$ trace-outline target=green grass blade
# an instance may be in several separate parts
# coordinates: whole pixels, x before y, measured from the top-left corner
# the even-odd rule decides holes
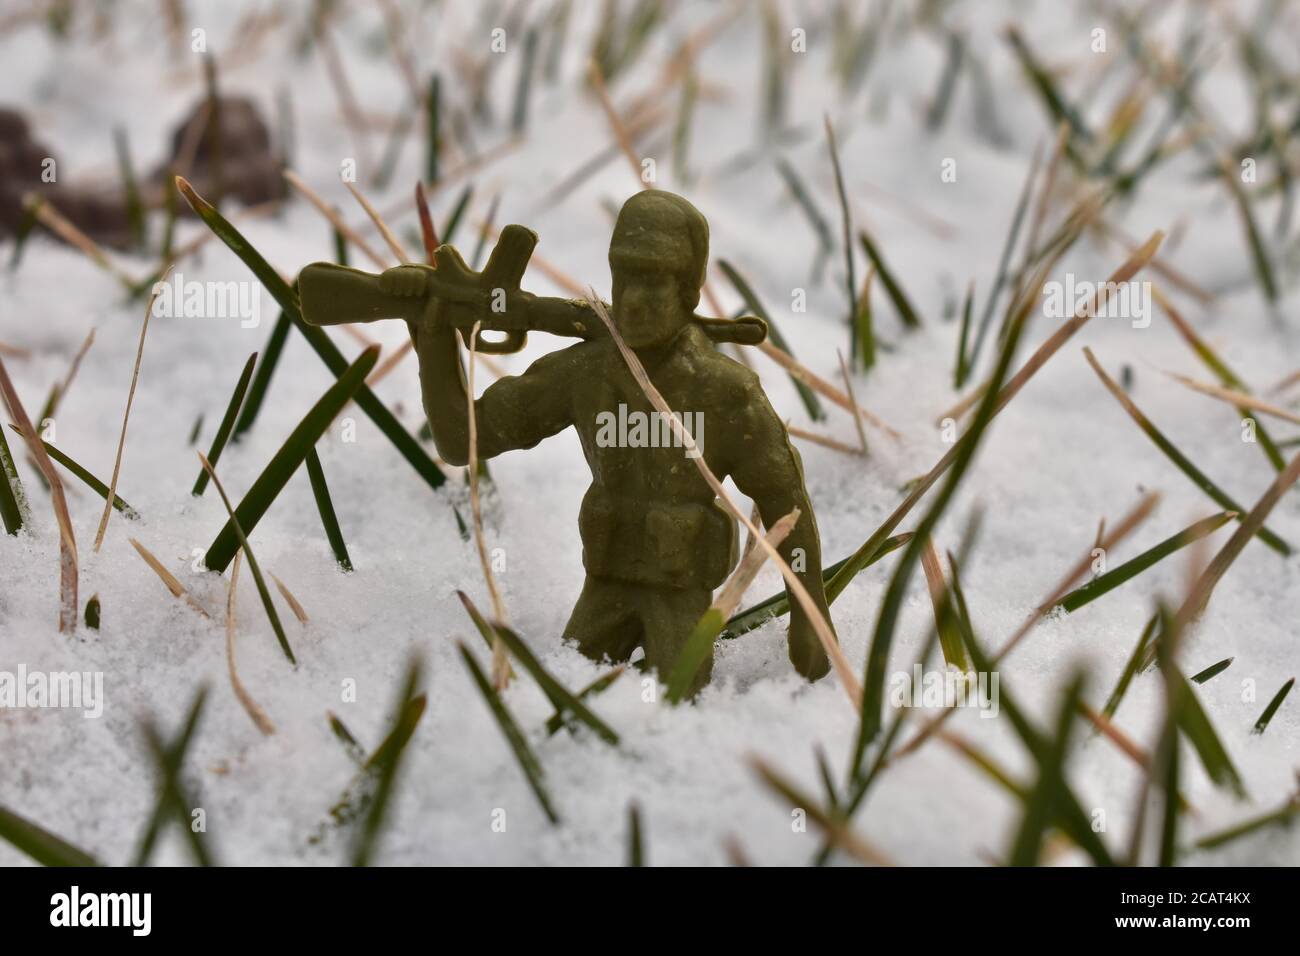
[[[337,563],[345,572],[351,572],[353,568],[337,518],[318,454],[313,446],[308,452],[305,460],[308,474],[313,493],[326,534]]]
[[[1073,612],[1097,599],[1137,576],[1150,567],[1186,546],[1209,535],[1232,519],[1234,515],[1230,512],[1222,512],[1196,522],[1187,528],[1166,539],[1147,551],[1086,583],[1068,594],[1059,604],[1067,612]]]
[[[253,424],[259,411],[287,339],[288,334],[293,324],[289,312],[282,309],[265,347],[260,353],[261,357],[235,426],[233,437],[237,441]],[[296,297],[296,282],[291,291]]]
[[[548,819],[554,824],[559,824],[559,818],[554,810],[544,785],[541,765],[530,749],[523,734],[498,694],[489,681],[471,652],[464,643],[457,641],[458,649],[476,685],[483,696],[517,760],[532,790]]]
[[[789,612],[789,602],[787,593],[782,591],[763,600],[728,620],[720,639],[732,639],[758,627],[772,618],[781,616]],[[904,545],[911,539],[911,532],[887,538],[865,562],[859,570],[865,569]],[[845,558],[823,569],[823,581],[828,584],[851,558]],[[828,602],[835,600],[828,592]]]
[[[51,459],[62,466],[103,499],[108,500],[109,487],[73,459],[48,442],[42,440],[42,445]],[[115,493],[112,506],[127,518],[136,519],[140,514]],[[8,426],[17,433],[21,434],[20,430],[12,423]]]
[[[369,765],[377,774],[374,796],[364,820],[357,834],[351,863],[356,867],[368,866],[373,857],[395,786],[397,775],[406,747],[426,709],[427,699],[425,693],[404,702],[400,709],[396,724],[388,739],[392,744],[385,751],[382,761]]]
[[[639,805],[633,800],[628,806],[628,849],[627,858],[629,867],[645,867],[644,843],[642,824]]]
[[[1246,792],[1239,774],[1208,717],[1190,686],[1182,681],[1182,705],[1179,709],[1178,720],[1180,729],[1196,751],[1206,772],[1216,785],[1230,789],[1239,797],[1245,797]]]
[[[251,532],[292,475],[341,410],[363,385],[378,358],[379,347],[373,346],[366,350],[326,392],[297,426],[251,486],[235,512],[213,542],[205,556],[204,563],[211,570],[223,573],[232,559],[243,534]]]
[[[138,250],[144,249],[146,242],[146,221],[137,179],[134,172],[126,131],[120,125],[114,128],[114,141],[119,171],[122,181],[128,230],[132,247]]]
[[[1232,664],[1234,658],[1229,657],[1215,663],[1194,675],[1190,679],[1193,683],[1200,684],[1204,684],[1223,671]]]
[[[1089,349],[1085,348],[1084,353],[1094,371],[1130,417],[1167,458],[1209,497],[1227,511],[1235,512],[1237,521],[1244,521],[1249,509],[1244,508],[1225,492],[1198,468],[1155,426],[1116,382],[1107,375]],[[1284,556],[1289,556],[1292,552],[1290,545],[1267,528],[1261,527],[1256,536],[1271,548]]]
[[[615,683],[625,670],[625,665],[618,665],[609,672],[598,677],[580,690],[576,696],[578,700],[585,700],[589,697],[596,697]],[[555,735],[569,720],[567,708],[563,710],[557,709],[547,721],[546,728],[548,736]]]
[[[846,272],[846,284],[848,307],[848,322],[851,332],[850,355],[856,354],[858,349],[857,337],[858,333],[857,321],[858,299],[852,241],[852,224],[850,210],[840,162],[836,138],[829,114],[824,114],[824,120],[828,150],[832,163],[834,177],[840,208]]]
[[[970,372],[970,356],[968,352],[968,344],[974,292],[974,281],[969,286],[964,300],[958,346],[958,352],[954,372],[954,388],[959,390],[964,387]]]
[[[8,842],[43,866],[52,867],[97,867],[103,865],[89,854],[33,822],[0,805],[0,837]]]
[[[288,641],[268,587],[242,526],[228,497],[210,462],[198,453],[203,466],[213,479],[223,504],[229,516],[229,524],[235,535],[239,547],[244,553],[266,614],[282,650],[292,665],[296,665],[296,660]]]
[[[440,179],[440,157],[441,145],[440,112],[441,102],[439,74],[435,72],[430,79],[426,102],[426,148],[425,181],[431,185],[438,183]]]
[[[868,257],[875,266],[878,274],[895,309],[904,325],[910,328],[918,328],[923,324],[900,285],[884,261],[874,242],[866,230],[859,230],[859,241]]]
[[[168,814],[173,808],[173,793],[175,782],[203,712],[207,694],[206,688],[200,688],[196,693],[181,729],[170,745],[162,748],[166,752],[161,755],[155,750],[155,758],[159,766],[161,777],[158,797],[152,814],[142,833],[132,866],[145,866],[149,861],[159,832]],[[184,829],[190,831],[187,808]],[[156,737],[156,733],[149,735],[151,748]]]
[[[1009,857],[1010,866],[1038,866],[1043,843],[1049,827],[1053,824],[1062,791],[1065,787],[1065,770],[1071,734],[1078,705],[1081,698],[1082,680],[1077,676],[1071,683],[1058,708],[1054,738],[1046,744],[1039,768],[1039,779],[1025,804],[1025,811]]]
[[[101,619],[101,602],[97,592],[87,602],[84,614],[84,619],[87,626],[92,629],[99,630]]]
[[[1295,678],[1293,677],[1282,686],[1272,699],[1255,724],[1252,733],[1262,735],[1277,711],[1294,686]]]
[[[24,492],[7,440],[2,429],[0,429],[0,518],[7,534],[16,535],[23,526],[26,509]]]
[[[1103,716],[1108,720],[1113,717],[1135,674],[1143,669],[1143,663],[1147,656],[1158,621],[1157,616],[1152,616],[1144,627],[1139,639],[1125,666],[1117,683],[1103,709]]]
[[[214,439],[207,455],[208,461],[215,467],[234,427],[235,421],[252,376],[257,356],[256,351],[247,360]],[[202,496],[209,478],[207,471],[202,468],[192,490],[192,496]]]
[[[355,737],[340,718],[332,712],[327,712],[327,718],[331,731],[341,744],[348,755],[359,767],[364,765],[366,758],[364,750]]]
[[[441,235],[442,241],[445,245],[451,243],[469,205],[473,192],[473,185],[466,185],[461,192],[449,215],[447,223]]]
[[[666,701],[674,706],[687,698],[696,674],[711,650],[714,642],[726,623],[721,610],[715,607],[709,607],[697,622],[687,639],[668,677],[666,695]]]
[[[718,265],[745,303],[748,310],[765,321],[773,343],[787,353],[793,356],[791,349],[778,328],[750,285],[728,260],[720,259]],[[793,375],[789,375],[810,417],[815,421],[822,421],[826,419],[826,414],[817,397],[809,387]]]
[[[1300,813],[1300,798],[1293,796],[1278,809],[1252,818],[1223,830],[1214,832],[1196,841],[1195,848],[1205,850],[1214,849],[1261,830],[1275,826],[1290,827],[1294,820]]]

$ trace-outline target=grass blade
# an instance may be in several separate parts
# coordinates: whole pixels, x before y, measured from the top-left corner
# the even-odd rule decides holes
[[[866,230],[859,230],[859,241],[871,262],[874,266],[897,313],[904,325],[910,328],[918,328],[923,324],[900,285],[885,263],[874,242]]]
[[[626,669],[626,665],[618,665],[607,673],[595,679],[578,692],[576,696],[578,700],[582,701],[598,695],[613,685]],[[557,709],[547,721],[546,728],[548,736],[553,735],[561,729],[567,723],[566,716],[568,709],[563,710]]]
[[[1209,497],[1226,510],[1235,513],[1238,521],[1244,521],[1247,511],[1193,464],[1146,416],[1119,385],[1105,373],[1089,348],[1085,347],[1084,354],[1094,371],[1108,390],[1148,438],[1164,453],[1167,458]],[[1261,541],[1282,555],[1289,556],[1292,552],[1290,545],[1267,528],[1260,528],[1258,535]]]
[[[33,822],[0,805],[0,838],[4,839],[42,865],[49,867],[97,867],[103,865],[89,854]]]
[[[233,530],[240,549],[246,557],[264,608],[280,646],[290,663],[296,665],[296,660],[288,641],[264,578],[239,520],[221,482],[211,464],[201,452],[197,453],[204,469],[211,477],[229,517],[229,525]],[[233,609],[233,590],[230,601]]]
[[[1204,684],[1227,668],[1233,662],[1234,658],[1230,657],[1213,664],[1189,678],[1193,683],[1200,684]]]
[[[337,563],[346,572],[351,572],[353,568],[337,518],[318,454],[313,446],[307,453],[305,460],[311,487],[326,534]]]
[[[1277,711],[1294,686],[1296,678],[1292,677],[1279,689],[1255,724],[1252,733],[1262,735]]]
[[[204,563],[211,570],[222,572],[227,568],[244,533],[251,532],[279,493],[339,412],[364,386],[364,381],[378,358],[378,346],[367,349],[325,393],[297,426],[251,486],[231,518],[213,542],[205,556]]]
[[[406,747],[426,709],[427,695],[421,694],[416,697],[407,697],[401,704],[395,725],[383,744],[367,764],[367,769],[377,775],[373,799],[370,803],[368,812],[357,834],[351,865],[359,867],[367,866],[373,858],[379,836],[395,786],[397,775]],[[411,688],[418,678],[418,665],[411,664],[404,686]]]
[[[247,360],[208,453],[207,460],[215,467],[235,425],[236,418],[252,377],[257,356],[256,351]],[[206,487],[209,475],[205,469],[201,469],[192,491],[192,495],[201,497]]]
[[[1169,555],[1210,534],[1234,518],[1237,514],[1229,511],[1210,516],[1195,523],[1134,558],[1099,576],[1071,592],[1057,605],[1070,613],[1088,604],[1140,574]]]
[[[646,866],[645,859],[641,817],[639,805],[633,800],[628,806],[628,851],[627,858],[629,867],[642,867]]]
[[[74,460],[49,443],[42,440],[41,443],[51,460],[61,465],[107,502],[109,498],[109,487]],[[119,496],[113,495],[113,507],[130,519],[137,518],[140,514]],[[10,427],[17,433],[18,427],[10,423]]]
[[[551,824],[559,824],[559,818],[552,806],[543,781],[543,772],[540,764],[530,749],[522,732],[469,649],[463,642],[458,641],[457,646],[467,668],[490,709],[518,762],[533,792]]]
[[[8,444],[2,428],[0,431],[0,519],[3,523],[6,534],[15,535],[23,526],[27,509],[25,497],[20,479]]]
[[[288,336],[292,323],[289,311],[282,309],[273,328],[266,345],[261,352],[261,361],[258,365],[253,379],[242,405],[239,417],[234,428],[233,437],[236,441],[252,426],[260,409],[264,397]],[[296,283],[291,291],[296,297]]]
[[[170,746],[152,747],[158,740],[156,731],[147,734],[161,773],[159,793],[153,812],[142,833],[132,866],[145,866],[149,861],[158,835],[169,811],[173,808],[172,791],[204,709],[207,693],[206,688],[199,688],[189,709],[185,722]],[[183,817],[181,824],[186,831],[190,831],[189,810],[182,805]]]

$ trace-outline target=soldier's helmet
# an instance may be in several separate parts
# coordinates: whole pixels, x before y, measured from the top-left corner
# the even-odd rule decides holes
[[[652,189],[639,192],[626,201],[617,218],[609,250],[611,269],[623,267],[672,272],[681,278],[689,306],[693,309],[705,280],[708,256],[708,225],[703,215],[687,200],[670,192]]]

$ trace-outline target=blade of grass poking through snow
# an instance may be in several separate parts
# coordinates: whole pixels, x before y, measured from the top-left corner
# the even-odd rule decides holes
[[[122,458],[131,408],[138,383],[150,318],[159,291],[165,284],[170,273],[170,266],[158,282],[154,286],[148,301],[141,329],[116,452],[114,466],[109,485],[109,493],[105,498],[105,504],[94,542],[93,552],[99,553],[113,508],[113,502],[120,474]]]
[[[0,837],[45,867],[98,867],[103,865],[91,855],[35,823],[0,805]]]
[[[239,441],[241,437],[252,425],[255,421],[288,336],[292,323],[289,313],[282,309],[272,330],[266,345],[259,354],[261,358],[241,407],[240,413],[234,428],[233,437],[235,441]],[[297,297],[296,282],[291,292]]]
[[[105,484],[74,460],[51,444],[42,440],[42,445],[52,461],[57,462],[103,499],[107,501],[109,497],[109,489]],[[113,495],[112,506],[128,518],[133,519],[138,517],[138,512],[129,505],[119,496]],[[19,433],[19,428],[11,423],[9,427]]]
[[[295,616],[301,624],[309,623],[309,616],[301,604],[280,578],[273,572],[268,572],[281,595],[290,607]]]
[[[780,546],[797,522],[800,514],[796,508],[776,522],[766,537],[769,548],[752,547],[728,580],[713,603],[696,624],[684,644],[667,680],[666,700],[675,706],[686,698],[691,689],[697,674],[728,618],[767,559],[769,553]]]
[[[1150,648],[1158,621],[1157,617],[1153,616],[1147,622],[1122,672],[1103,709],[1102,716],[1108,720],[1113,717],[1129,686],[1133,677],[1142,667],[1142,663]]]
[[[359,867],[368,866],[373,858],[396,784],[398,774],[406,749],[427,706],[427,695],[422,694],[407,699],[401,704],[396,726],[368,764],[368,769],[377,774],[374,795],[365,818],[357,832],[351,865]],[[413,663],[403,686],[414,687],[418,676],[418,666]]]
[[[289,645],[269,590],[244,532],[222,484],[211,464],[201,452],[196,452],[204,469],[210,476],[215,486],[229,516],[229,525],[233,530],[241,551],[246,557],[263,605],[281,648],[291,663],[296,665],[296,660]]]
[[[1220,161],[1220,171],[1237,208],[1247,240],[1257,278],[1269,303],[1276,303],[1279,296],[1279,290],[1267,252],[1254,217],[1249,199],[1237,178],[1237,173],[1233,166],[1226,158]]]
[[[628,835],[627,866],[632,867],[642,867],[646,866],[645,859],[641,815],[638,803],[634,800],[628,805]]]
[[[964,387],[970,372],[970,356],[968,352],[969,331],[975,285],[973,279],[969,284],[963,305],[960,332],[958,342],[958,352],[954,372],[954,389],[960,389]]]
[[[815,603],[800,579],[775,549],[770,546],[758,527],[735,503],[699,453],[694,439],[681,423],[680,418],[673,415],[662,395],[651,381],[637,355],[629,348],[614,324],[604,303],[593,289],[588,289],[587,301],[605,326],[635,381],[655,409],[662,414],[683,446],[697,454],[689,457],[702,477],[726,510],[743,526],[779,569],[793,598],[798,601],[809,625],[813,629],[853,706],[857,706],[861,691],[856,678],[844,655],[825,615]]]
[[[874,265],[869,266],[859,299],[855,318],[858,349],[855,355],[860,362],[864,371],[869,370],[876,362],[876,346],[874,332],[874,319],[871,301],[871,292],[876,271]]]
[[[487,678],[471,651],[463,642],[457,641],[459,652],[477,687],[484,698],[509,745],[543,811],[553,825],[561,822],[553,807],[544,785],[542,767],[529,747],[523,734],[502,700]]]
[[[226,626],[226,647],[229,678],[236,698],[262,734],[268,736],[274,734],[275,730],[273,723],[262,709],[253,699],[239,679],[236,666],[235,651],[236,622],[235,613],[237,587],[240,568],[240,554],[237,553],[233,562],[231,572],[231,579],[228,591]]]
[[[544,668],[533,652],[513,630],[501,623],[490,624],[482,615],[469,597],[463,591],[456,591],[457,595],[479,631],[491,644],[495,643],[494,638],[499,639],[532,677],[559,713],[568,713],[588,726],[603,740],[612,745],[618,745],[618,735],[548,672]]]
[[[162,746],[154,753],[162,755],[157,761],[161,774],[158,797],[149,820],[141,834],[132,866],[145,866],[151,857],[158,835],[172,807],[171,791],[197,728],[205,706],[207,691],[206,687],[199,687],[187,713],[186,720],[170,745]],[[187,832],[191,829],[188,808],[182,807],[184,814],[182,825]],[[156,737],[156,732],[148,737],[151,745]]]
[[[1234,512],[1229,511],[1210,516],[1197,522],[1134,558],[1097,577],[1068,594],[1059,604],[1067,613],[1077,610],[1137,576],[1150,567],[1186,546],[1207,536],[1237,516]]]
[[[861,862],[877,866],[890,866],[894,865],[884,854],[854,832],[846,821],[837,812],[824,809],[817,800],[780,774],[765,761],[757,757],[751,757],[749,761],[751,768],[765,785],[795,808],[804,810],[808,819],[821,830],[828,843]]]
[[[470,203],[473,193],[472,184],[464,187],[460,193],[448,217],[448,221],[442,233],[442,244],[451,244],[459,226],[462,221]]]
[[[18,396],[3,360],[0,357],[0,391],[30,450],[51,491],[52,503],[60,534],[60,574],[59,631],[63,633],[75,630],[79,608],[78,597],[78,561],[75,537],[62,482],[55,470]]]
[[[296,293],[232,225],[194,191],[182,177],[177,177],[177,188],[204,222],[250,269],[284,311],[287,316],[332,373],[341,377],[349,367],[348,362],[323,329],[306,324],[302,318],[300,304]],[[436,490],[446,481],[445,476],[412,435],[408,433],[371,390],[362,384],[354,397],[357,404],[431,488]],[[256,380],[248,398],[251,405],[257,384]],[[464,531],[464,523],[456,513],[457,525]]]
[[[748,309],[765,322],[773,342],[784,352],[793,357],[793,353],[777,326],[749,284],[727,260],[721,258],[716,262],[736,291],[744,301]],[[808,386],[796,376],[791,373],[790,377],[810,417],[815,421],[824,421],[827,416],[816,396]]]
[[[1142,412],[1118,383],[1107,375],[1089,348],[1085,347],[1083,351],[1090,365],[1106,387],[1147,437],[1199,488],[1224,509],[1235,513],[1238,521],[1245,521],[1246,510],[1196,467]],[[1261,541],[1280,554],[1287,557],[1292,553],[1290,545],[1267,528],[1260,528],[1258,535]]]
[[[16,535],[23,526],[27,509],[25,497],[20,478],[17,472],[8,443],[2,429],[0,429],[0,519],[7,534]]]
[[[214,540],[203,560],[208,569],[223,573],[229,564],[243,534],[251,532],[338,413],[363,388],[365,376],[372,370],[380,350],[375,346],[365,350],[340,378],[328,389],[297,426],[251,486],[232,517]],[[242,527],[243,531],[236,531],[236,523]]]
[[[345,572],[351,572],[353,568],[337,518],[318,454],[313,446],[306,455],[305,462],[314,498],[331,548],[338,564]]]
[[[918,328],[923,324],[897,280],[887,266],[868,232],[864,229],[859,231],[859,241],[880,278],[900,320],[908,328]]]
[[[732,639],[760,626],[768,620],[789,613],[788,595],[783,591],[761,601],[727,621],[725,632],[720,635],[720,639]],[[885,540],[876,552],[864,563],[863,568],[870,566],[907,543],[913,535],[909,532]],[[823,581],[827,584],[849,559],[845,558],[823,569]],[[828,602],[833,600],[828,594]]]
[[[246,362],[221,422],[207,455],[207,460],[215,467],[234,427],[236,419],[250,382],[258,354],[254,352]],[[193,496],[202,496],[208,482],[208,474],[205,469],[201,469],[191,492]]]
[[[1300,455],[1297,455],[1264,493],[1229,540],[1215,556],[1199,577],[1177,614],[1178,626],[1183,628],[1201,614],[1209,600],[1218,582],[1244,548],[1249,539],[1258,532],[1267,516],[1280,498],[1300,477]]]
[[[959,619],[948,584],[944,580],[937,553],[932,540],[927,540],[922,547],[920,558],[932,604],[935,622],[944,659],[947,664],[964,672],[970,670],[962,636],[959,630]]]
[[[120,126],[115,126],[113,135],[119,170],[122,180],[127,222],[132,246],[137,250],[143,249],[146,244],[146,222],[137,179],[134,173],[126,131]]]
[[[87,602],[84,614],[84,620],[88,628],[96,630],[100,629],[101,617],[101,602],[96,592]]]
[[[620,664],[591,682],[576,694],[576,698],[581,701],[585,701],[589,697],[597,696],[613,685],[626,669],[626,665]],[[567,724],[571,724],[571,717],[567,710],[557,709],[547,721],[546,728],[548,736],[553,735]]]
[[[327,711],[327,718],[331,731],[343,746],[346,753],[358,767],[363,766],[366,759],[365,751],[355,737],[340,718],[331,711]]]
[[[1026,383],[1108,300],[1112,292],[1139,272],[1155,254],[1163,238],[1163,233],[1157,231],[1113,273],[1083,307],[1044,342],[999,393],[993,414],[997,414],[1016,396]],[[843,565],[827,585],[827,601],[832,602],[872,558],[886,539],[941,475],[951,467],[966,439],[965,434],[916,485],[885,521]],[[1052,261],[1043,264],[1031,282],[1027,284],[1020,311],[1028,311],[1036,301]],[[981,398],[989,393],[989,389],[985,387],[980,390]]]
[[[1215,663],[1194,675],[1190,679],[1193,683],[1200,684],[1204,684],[1230,666],[1235,658],[1229,657]]]
[[[852,241],[852,226],[850,210],[845,188],[834,129],[828,112],[823,117],[827,140],[841,212],[842,224],[842,238],[844,249],[846,273],[846,285],[848,305],[848,322],[851,332],[850,355],[856,354],[858,350],[856,314],[857,310],[857,291]]]
[[[1203,850],[1214,849],[1261,830],[1275,826],[1281,826],[1289,829],[1296,816],[1300,814],[1300,796],[1292,796],[1280,808],[1255,817],[1223,830],[1205,836],[1195,842],[1194,847]]]
[[[1253,727],[1252,734],[1262,735],[1279,708],[1294,686],[1296,678],[1292,677],[1283,685],[1271,700]]]
[[[1045,837],[1054,820],[1061,793],[1065,786],[1065,767],[1077,707],[1081,699],[1082,679],[1076,676],[1060,699],[1055,724],[1056,731],[1053,738],[1046,741],[1039,764],[1038,782],[1025,801],[1024,813],[1008,858],[1009,865],[1020,867],[1039,865]]]
[[[174,597],[182,598],[185,602],[204,617],[210,616],[206,610],[197,601],[171,572],[159,561],[157,557],[135,538],[129,538],[130,542],[145,562],[155,573]]]
[[[778,159],[775,164],[780,175],[795,199],[797,204],[808,220],[818,241],[818,253],[819,257],[829,252],[833,245],[831,226],[816,205],[801,179],[791,165],[784,159]]]
[[[1072,134],[1065,141],[1066,153],[1074,162],[1081,163],[1081,159],[1073,145],[1075,139],[1091,143],[1093,135],[1076,110],[1066,102],[1057,89],[1050,73],[1039,63],[1015,26],[1008,26],[1005,35],[1018,59],[1044,103],[1055,124],[1067,122]]]
[[[1246,393],[1250,392],[1249,388],[1194,330],[1156,285],[1152,282],[1151,289],[1154,298],[1176,329],[1196,355],[1217,378],[1224,387]],[[1261,421],[1244,406],[1238,406],[1237,410],[1241,417],[1253,421],[1258,443],[1277,471],[1281,471],[1285,466],[1285,460]]]
[[[1240,798],[1245,798],[1246,792],[1241,778],[1220,738],[1191,687],[1181,675],[1175,675],[1182,691],[1178,715],[1179,728],[1194,748],[1207,774],[1218,786],[1227,788]],[[1163,632],[1156,640],[1157,650],[1165,638]]]

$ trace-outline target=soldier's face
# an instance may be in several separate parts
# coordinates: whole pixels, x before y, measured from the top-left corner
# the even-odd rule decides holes
[[[613,278],[613,319],[618,330],[628,345],[633,348],[653,347],[668,342],[681,328],[685,320],[683,304],[677,277],[670,273],[622,268],[615,271]]]

